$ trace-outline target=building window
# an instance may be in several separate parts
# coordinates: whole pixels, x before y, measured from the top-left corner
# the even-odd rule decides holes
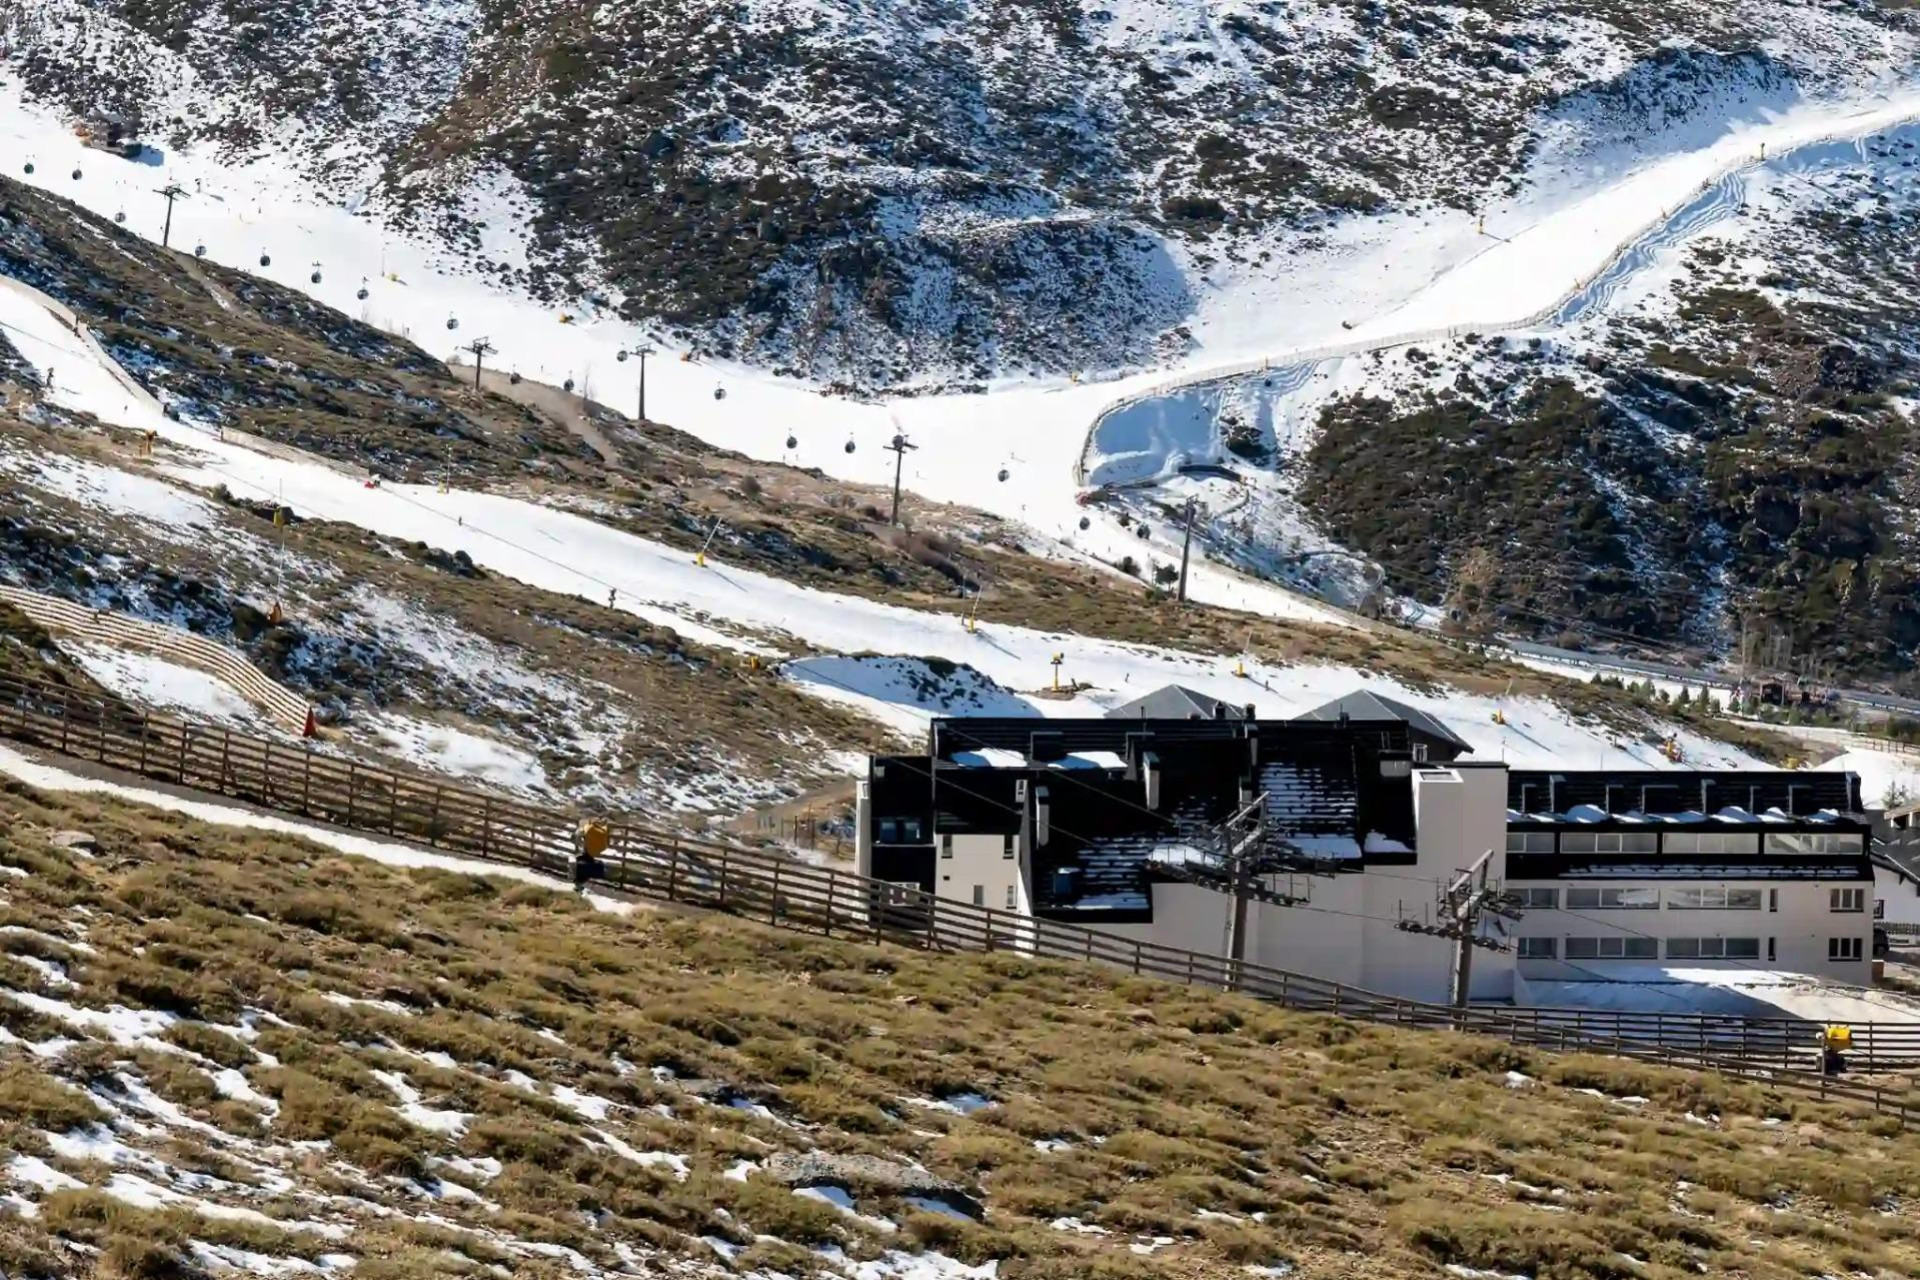
[[[972,901],[973,905],[977,907],[984,906],[985,899],[984,886],[977,884],[973,886]]]
[[[1557,939],[1550,937],[1522,937],[1517,939],[1517,959],[1538,959],[1551,960],[1557,957]]]
[[[1558,889],[1550,887],[1535,887],[1531,888],[1516,888],[1508,890],[1508,897],[1517,908],[1524,910],[1552,910],[1558,908]]]
[[[1428,744],[1423,742],[1413,742],[1411,746],[1412,763],[1426,763],[1428,759]]]
[[[921,843],[924,839],[923,820],[916,818],[883,818],[878,821],[878,842],[884,844],[907,843]]]
[[[1677,832],[1663,835],[1661,839],[1662,850],[1669,854],[1685,854],[1732,855],[1757,853],[1759,848],[1759,836],[1752,833],[1713,833]]]
[[[1665,903],[1669,909],[1684,910],[1760,910],[1762,903],[1762,891],[1758,889],[1732,889],[1722,886],[1668,890]]]
[[[1877,920],[1883,920],[1885,917],[1885,903],[1884,899],[1875,898],[1873,906],[1873,918]]]
[[[1865,910],[1864,889],[1859,887],[1835,888],[1830,891],[1830,911],[1837,913],[1857,913]]]
[[[1015,838],[1012,834],[1008,834],[1003,837],[1003,859],[1010,860],[1015,857]]]
[[[944,859],[951,859],[953,855],[953,835],[945,834],[940,837],[940,857]]]
[[[1656,909],[1660,905],[1658,888],[1570,888],[1566,889],[1566,906],[1568,910]]]
[[[1776,938],[1771,936],[1767,938],[1767,953],[1766,958],[1769,963],[1775,962],[1777,958]]]
[[[890,844],[898,842],[898,824],[896,820],[890,819],[881,819],[878,823],[878,842]]]
[[[1798,833],[1767,833],[1764,850],[1771,854],[1807,854],[1814,855],[1859,854],[1863,849],[1863,837],[1857,833],[1823,833],[1802,832]]]
[[[1016,890],[1016,886],[1010,884],[1006,887],[1005,900],[1005,906],[1007,910],[1015,910],[1017,906]]]
[[[1519,853],[1553,853],[1555,848],[1555,838],[1553,832],[1519,832],[1509,831],[1507,835],[1507,850],[1508,854]]]
[[[1777,913],[1779,909],[1779,891],[1776,887],[1768,891],[1768,911],[1771,913]]]
[[[1829,961],[1857,961],[1861,959],[1863,951],[1862,939],[1856,935],[1852,937],[1835,937],[1829,939],[1828,955]]]
[[[1667,958],[1674,960],[1753,960],[1759,958],[1759,940],[1755,938],[1672,938],[1667,940]]]
[[[1592,959],[1658,959],[1657,940],[1652,938],[1611,936],[1607,937],[1567,937],[1565,952],[1567,960]]]
[[[1651,854],[1657,851],[1657,834],[1650,832],[1564,832],[1560,834],[1559,849],[1562,854]]]

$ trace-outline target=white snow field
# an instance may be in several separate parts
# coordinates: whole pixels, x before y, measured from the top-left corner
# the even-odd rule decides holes
[[[1863,88],[1857,102],[1717,102],[1716,113],[1596,151],[1580,120],[1554,122],[1568,138],[1550,151],[1522,194],[1492,204],[1483,236],[1467,214],[1434,212],[1348,220],[1317,251],[1290,255],[1283,273],[1224,286],[1193,323],[1198,347],[1182,380],[1205,377],[1228,361],[1297,364],[1314,343],[1386,345],[1431,326],[1495,324],[1548,313],[1641,233],[1747,158],[1826,138],[1855,137],[1920,114],[1920,88]],[[490,284],[461,256],[384,231],[370,191],[336,205],[312,199],[284,160],[226,167],[212,154],[168,151],[159,166],[129,163],[83,147],[60,117],[24,102],[16,79],[0,74],[0,158],[17,177],[31,160],[34,182],[149,236],[158,235],[164,210],[153,189],[169,178],[192,193],[174,211],[173,243],[289,285],[445,356],[483,335],[501,348],[493,363],[554,384],[567,380],[622,408],[633,399],[638,362],[615,359],[643,337],[635,328],[583,303],[563,314]],[[648,363],[649,415],[725,447],[869,483],[891,482],[891,457],[879,447],[903,427],[920,447],[906,465],[905,484],[925,497],[985,508],[1108,560],[1142,549],[1136,534],[1076,505],[1076,470],[1089,427],[1108,406],[1163,384],[1162,372],[1094,384],[1036,380],[996,385],[987,394],[932,396],[885,405],[825,397],[806,385],[731,365],[683,362],[664,350]],[[1196,599],[1290,617],[1338,618],[1320,605],[1197,563],[1190,591]],[[482,252],[505,262],[519,257],[520,199],[503,179],[481,175],[468,202],[487,224]]]
[[[273,723],[235,690],[214,676],[154,655],[89,643],[69,643],[62,646],[100,686],[140,704],[245,728],[273,728]]]

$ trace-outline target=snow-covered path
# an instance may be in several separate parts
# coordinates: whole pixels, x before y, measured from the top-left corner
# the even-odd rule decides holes
[[[1271,372],[1281,393],[1321,362],[1473,332],[1492,333],[1523,329],[1604,309],[1625,282],[1662,250],[1735,211],[1741,199],[1741,173],[1767,164],[1790,168],[1803,157],[1831,157],[1836,149],[1859,155],[1867,137],[1920,119],[1920,85],[1881,95],[1873,105],[1803,107],[1759,124],[1734,127],[1712,145],[1652,160],[1597,190],[1582,190],[1575,174],[1488,216],[1482,230],[1477,220],[1454,232],[1457,249],[1418,269],[1430,272],[1428,282],[1402,304],[1304,343],[1282,343],[1249,358],[1195,365],[1145,387],[1135,378],[1117,385],[1107,405],[1095,411],[1088,430],[1111,431],[1118,443],[1102,445],[1088,460],[1129,457],[1128,441],[1151,431],[1162,402],[1171,429],[1161,433],[1189,452],[1195,449],[1190,389],[1255,372]],[[1145,450],[1126,464],[1129,475],[1154,473]]]

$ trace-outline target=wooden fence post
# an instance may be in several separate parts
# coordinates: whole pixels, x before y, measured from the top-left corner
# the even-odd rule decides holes
[[[780,867],[776,862],[773,867],[768,919],[770,924],[778,924],[779,915]]]
[[[667,897],[669,901],[679,901],[678,884],[681,851],[678,839],[672,841],[670,848],[670,860]]]
[[[827,888],[824,915],[824,934],[829,938],[832,934],[838,873],[829,867],[827,874]]]

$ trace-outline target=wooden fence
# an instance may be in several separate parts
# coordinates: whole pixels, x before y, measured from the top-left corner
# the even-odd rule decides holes
[[[866,943],[893,943],[935,952],[1002,952],[1031,958],[1096,963],[1128,973],[1240,993],[1299,1009],[1411,1028],[1468,1032],[1553,1050],[1596,1052],[1686,1068],[1705,1068],[1864,1105],[1920,1125],[1920,1105],[1903,1080],[1876,1083],[1881,1074],[1920,1070],[1920,1026],[1891,1023],[1854,1024],[1849,1078],[1823,1072],[1821,1026],[1796,1019],[1502,1007],[1455,1008],[1386,996],[1327,980],[934,897],[836,869],[802,864],[782,854],[730,846],[643,821],[615,820],[608,849],[587,867],[594,880],[635,896],[727,912],[775,926]],[[342,827],[385,835],[474,858],[567,876],[574,868],[577,816],[315,752],[302,745],[198,726],[151,713],[136,717],[59,686],[0,678],[0,734],[75,758]]]
[[[233,649],[189,631],[106,610],[98,610],[22,588],[0,585],[0,602],[12,606],[41,627],[111,646],[146,650],[201,670],[224,682],[296,735],[303,735],[309,723],[310,704],[297,693],[273,680]]]

